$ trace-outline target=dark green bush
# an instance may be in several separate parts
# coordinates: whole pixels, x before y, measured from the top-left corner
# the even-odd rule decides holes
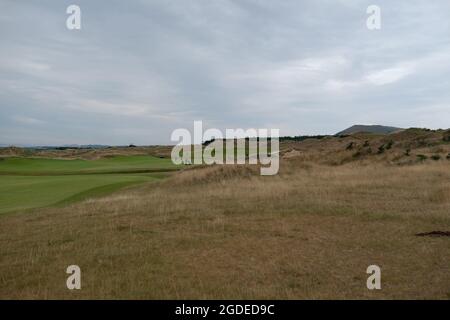
[[[422,154],[418,154],[417,156],[418,160],[423,161],[427,159],[428,157],[427,156]]]
[[[441,159],[441,156],[437,154],[435,155],[433,155],[432,154],[431,159],[437,161]]]
[[[357,158],[361,156],[361,152],[359,151],[357,151],[357,152],[353,154],[353,158]]]
[[[394,143],[391,139],[386,146],[387,151],[388,150],[391,149]]]

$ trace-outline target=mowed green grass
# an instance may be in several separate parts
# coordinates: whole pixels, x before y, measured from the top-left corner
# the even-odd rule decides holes
[[[84,160],[80,159],[72,160],[57,159],[35,158],[21,158],[17,157],[11,158],[4,158],[0,160],[0,174],[35,175],[54,175],[75,174],[118,173],[129,173],[159,171],[169,171],[177,168],[171,161],[171,159],[140,155],[141,156],[117,156],[109,158],[104,158],[97,160]]]
[[[0,214],[41,207],[70,203],[92,197],[104,195],[130,185],[157,180],[165,176],[164,172],[176,169],[169,159],[163,159],[147,156],[120,156],[106,159],[94,160],[67,160],[32,158],[6,158],[0,161]]]

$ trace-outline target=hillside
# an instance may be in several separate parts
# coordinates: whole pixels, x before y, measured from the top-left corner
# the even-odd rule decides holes
[[[362,162],[367,164],[380,163],[395,164],[402,165],[420,163],[430,161],[448,161],[450,158],[450,130],[435,130],[411,128],[386,135],[384,134],[362,133],[355,133],[351,135],[335,136],[331,136],[319,139],[309,139],[299,142],[295,141],[280,144],[280,153],[285,160],[300,162],[310,162],[331,165],[340,165],[351,162]]]
[[[336,135],[347,135],[351,134],[364,132],[364,133],[385,134],[387,134],[398,131],[403,130],[402,128],[386,126],[378,125],[354,125],[344,130],[337,133]]]
[[[356,161],[404,164],[412,164],[425,161],[446,160],[450,157],[450,129],[444,130],[437,130],[410,128],[387,134],[381,134],[358,132],[350,135],[328,136],[310,136],[284,137],[280,139],[280,154],[283,159],[299,161],[307,161],[321,164],[338,165]],[[92,148],[88,149],[79,148],[59,150],[54,149],[48,150],[37,150],[11,147],[7,148],[0,148],[0,160],[10,157],[30,157],[37,158],[97,160],[120,156],[142,156],[147,155],[163,159],[169,160],[172,146],[149,146],[132,148],[126,147],[115,147],[96,149]]]

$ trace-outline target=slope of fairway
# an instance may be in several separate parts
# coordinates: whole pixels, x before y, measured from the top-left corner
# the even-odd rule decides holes
[[[83,160],[79,159],[73,160],[51,159],[41,158],[21,158],[17,157],[7,158],[2,158],[0,162],[0,174],[33,175],[53,175],[76,174],[113,173],[165,171],[172,170],[176,168],[171,161],[171,159],[139,155],[141,156],[118,156],[109,158],[105,158],[97,160]]]
[[[90,197],[97,196],[109,193],[129,185],[155,180],[158,178],[148,175],[140,174],[121,174],[93,175],[39,176],[11,176],[5,175],[0,177],[0,214],[7,212],[53,205],[59,203],[68,203]]]
[[[112,192],[128,185],[150,181],[162,177],[166,171],[176,170],[170,159],[160,158],[149,156],[117,156],[96,160],[83,160],[79,159],[71,160],[40,158],[22,158],[18,157],[0,158],[0,214],[8,212],[72,202],[90,197],[102,195]]]

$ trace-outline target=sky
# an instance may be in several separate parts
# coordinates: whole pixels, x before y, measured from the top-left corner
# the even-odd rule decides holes
[[[450,1],[402,0],[392,1],[370,0],[282,0],[128,0],[69,0],[0,0],[0,144],[35,145],[94,144],[127,145],[175,144],[170,139],[171,133],[178,128],[193,130],[193,121],[201,120],[205,128],[217,128],[225,132],[225,128],[280,128],[280,135],[333,134],[354,124],[377,124],[401,127],[450,128]],[[66,8],[73,3],[81,8],[81,30],[68,30]],[[368,5],[378,5],[381,10],[381,29],[369,31],[365,22],[370,15],[366,12]]]

